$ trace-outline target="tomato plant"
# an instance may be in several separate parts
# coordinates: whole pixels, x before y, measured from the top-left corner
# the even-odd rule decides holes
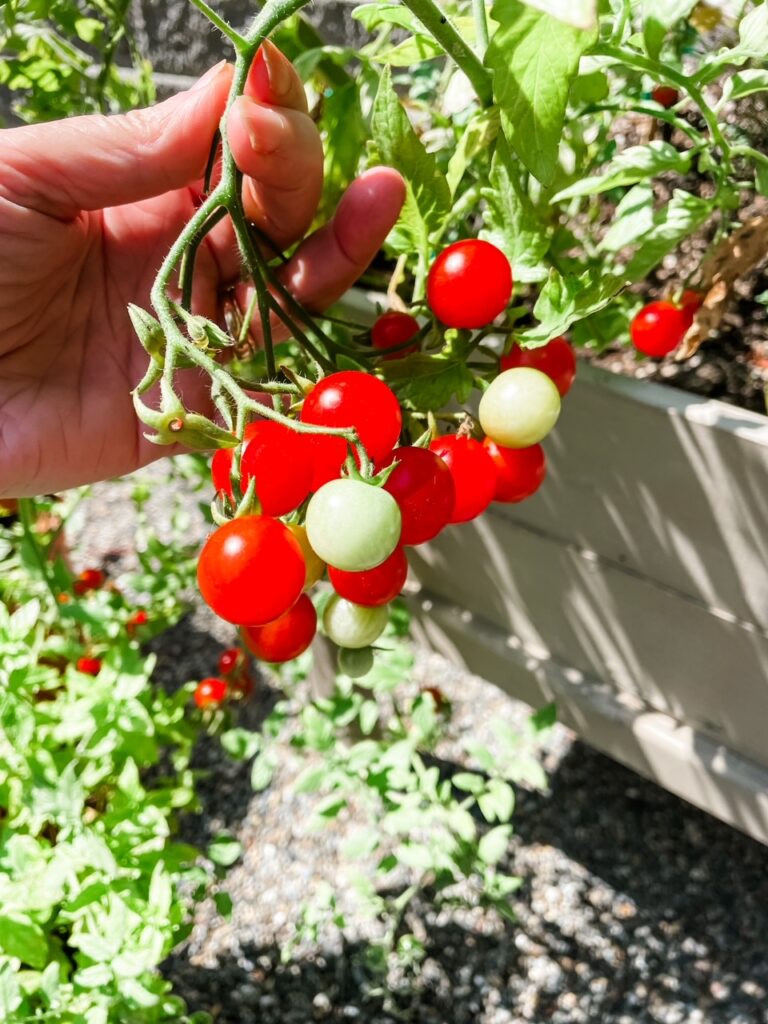
[[[198,567],[198,582],[202,596],[217,615],[237,625],[258,625],[272,621],[289,609],[296,602],[305,585],[306,567],[299,543],[284,524],[268,517],[252,515],[227,522],[214,531],[207,540],[201,552]],[[269,586],[263,586],[268,578]]]
[[[246,626],[243,630],[243,638],[250,651],[258,658],[267,662],[278,663],[288,661],[298,657],[309,647],[315,635],[317,624],[317,616],[313,603],[306,594],[302,594],[294,605],[277,619],[262,626]]]
[[[431,450],[442,459],[450,471],[454,486],[454,502],[449,521],[453,523],[465,522],[475,518],[487,508],[493,498],[496,486],[496,470],[492,460],[481,444],[470,437],[453,435],[446,435],[433,441],[430,446]]]

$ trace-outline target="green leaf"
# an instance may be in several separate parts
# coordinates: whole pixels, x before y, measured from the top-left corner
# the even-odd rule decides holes
[[[616,207],[613,222],[598,246],[601,251],[615,252],[638,241],[652,228],[654,215],[654,198],[652,184],[643,181],[628,191]]]
[[[663,42],[668,30],[678,21],[688,15],[698,0],[642,0],[641,9],[641,14],[643,22],[643,34],[647,53],[654,60],[658,58]]]
[[[596,28],[584,31],[524,5],[520,0],[494,0],[491,17],[499,24],[486,54],[486,64],[494,72],[494,93],[501,111],[504,132],[518,156],[533,175],[546,186],[553,181],[558,163],[559,146],[564,127],[567,102],[571,83],[577,72],[581,55],[597,40]]]
[[[597,0],[524,0],[528,6],[536,8],[569,25],[582,29],[593,29],[597,23]]]
[[[41,971],[46,964],[48,949],[46,937],[41,927],[29,919],[23,919],[0,914],[0,947],[8,956],[17,957],[21,962]]]
[[[548,281],[541,290],[533,312],[540,322],[537,326],[515,333],[516,340],[523,345],[534,346],[543,344],[552,338],[565,332],[573,322],[589,315],[606,306],[623,287],[623,278],[606,273],[602,267],[594,267],[577,277],[572,275],[563,276],[552,268]]]
[[[547,277],[547,268],[541,263],[549,245],[547,228],[540,220],[518,174],[505,154],[504,143],[493,156],[488,185],[481,193],[486,203],[484,218],[486,227],[480,232],[480,237],[491,242],[503,250],[512,264],[514,280],[524,282],[540,281]]]
[[[404,359],[388,361],[382,364],[381,371],[387,383],[396,390],[401,401],[411,403],[415,409],[423,411],[439,410],[449,403],[454,396],[460,404],[466,401],[472,389],[473,377],[463,359],[452,356],[417,353]]]
[[[454,786],[460,790],[474,794],[479,794],[485,787],[485,780],[478,774],[466,772],[459,772],[452,776],[451,781]]]
[[[755,164],[755,182],[757,190],[764,196],[768,196],[768,164],[761,161]]]
[[[489,781],[487,792],[478,798],[478,805],[483,815],[488,822],[498,821],[507,823],[513,812],[515,799],[512,787],[502,779],[494,778]]]
[[[641,249],[632,257],[625,269],[625,277],[632,281],[643,279],[680,241],[706,222],[713,210],[713,201],[703,199],[681,190],[675,190],[669,203],[654,214],[652,227],[643,237]]]
[[[233,728],[223,733],[221,737],[221,744],[225,751],[236,760],[246,760],[258,753],[262,740],[260,734],[241,728]]]
[[[381,24],[391,24],[407,30],[413,33],[424,32],[424,27],[411,11],[400,4],[363,4],[352,11],[352,17],[362,23],[365,28],[371,31]]]
[[[40,618],[41,606],[39,599],[32,599],[23,604],[13,612],[8,622],[8,634],[11,639],[25,639]]]
[[[761,69],[748,69],[734,74],[727,81],[724,87],[724,95],[726,99],[736,100],[758,92],[768,91],[768,71]]]
[[[208,851],[209,858],[215,863],[224,867],[229,867],[237,861],[242,853],[242,847],[240,842],[236,838],[225,833],[221,833],[215,837],[209,846]]]
[[[485,864],[492,865],[498,863],[507,851],[512,830],[510,825],[500,825],[483,835],[478,845],[478,856]]]
[[[555,703],[551,702],[534,712],[529,719],[529,724],[536,736],[551,729],[555,724],[557,720],[557,708]]]
[[[475,158],[489,147],[498,135],[500,124],[499,112],[494,109],[478,111],[469,121],[449,161],[447,175],[447,181],[452,195],[454,194],[467,168]]]
[[[371,124],[378,162],[398,169],[405,179],[407,188],[406,199],[392,241],[398,251],[411,252],[415,249],[426,262],[428,258],[430,235],[441,232],[444,221],[450,212],[450,194],[446,178],[438,168],[435,156],[427,151],[413,129],[392,85],[390,70],[386,68],[382,74],[373,109]]]
[[[425,35],[416,35],[390,48],[379,50],[372,50],[366,54],[372,62],[395,67],[406,67],[443,56],[443,49],[437,42]]]
[[[218,913],[224,918],[228,920],[231,918],[233,907],[233,902],[229,893],[225,891],[219,891],[214,894],[214,902]]]
[[[737,49],[741,55],[764,59],[768,53],[768,7],[767,3],[762,3],[742,19],[739,26],[739,44]]]
[[[76,35],[85,42],[89,43],[93,43],[104,30],[104,25],[96,19],[84,17],[76,19],[75,26]]]
[[[630,147],[618,154],[608,165],[602,174],[584,178],[562,190],[552,197],[551,202],[554,203],[575,197],[593,195],[621,186],[626,186],[668,171],[674,171],[682,174],[688,172],[693,154],[680,151],[670,144],[661,140],[655,140],[646,145]]]
[[[0,1012],[3,1020],[11,1021],[11,1015],[20,1007],[22,1000],[21,991],[14,968],[10,962],[0,963]]]
[[[364,151],[368,133],[361,109],[359,87],[353,79],[346,84],[329,90],[324,100],[322,117],[319,128],[323,131],[325,156],[324,171],[323,208],[330,216],[334,211],[342,194],[355,176]]]

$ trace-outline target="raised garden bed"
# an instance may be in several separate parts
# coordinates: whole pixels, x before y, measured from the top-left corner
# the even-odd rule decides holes
[[[414,549],[412,561],[420,587],[414,598],[421,638],[504,689],[534,704],[556,698],[561,717],[591,743],[688,800],[768,843],[768,757],[764,740],[768,706],[768,554],[766,476],[768,472],[768,421],[762,416],[660,385],[635,381],[583,364],[556,431],[547,443],[549,478],[539,494],[521,505],[495,506],[479,521],[447,530],[430,547]]]

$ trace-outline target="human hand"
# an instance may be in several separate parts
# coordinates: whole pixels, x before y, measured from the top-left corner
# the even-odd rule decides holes
[[[200,198],[203,172],[213,137],[225,107],[233,68],[224,63],[212,69],[190,90],[152,108],[114,117],[90,116],[7,130],[0,137],[0,497],[34,495],[129,472],[169,452],[145,440],[130,393],[146,369],[146,354],[134,334],[127,313],[128,302],[147,308],[153,276]],[[245,95],[234,102],[226,124],[233,155],[243,174],[246,215],[283,248],[303,238],[314,216],[322,190],[323,154],[318,131],[308,115],[303,85],[290,63],[272,44],[265,44],[253,65]],[[367,172],[347,190],[332,221],[304,240],[280,275],[298,300],[319,310],[336,300],[366,269],[397,217],[405,194],[402,179],[395,171],[381,167]],[[240,280],[240,261],[231,224],[225,219],[206,238],[197,257],[193,309],[218,321],[222,296]],[[200,374],[187,370],[182,390],[186,407],[209,413],[212,407]],[[247,301],[243,286],[235,290],[239,301]]]

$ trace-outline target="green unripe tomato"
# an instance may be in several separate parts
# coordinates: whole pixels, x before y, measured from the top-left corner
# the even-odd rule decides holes
[[[357,572],[375,568],[387,559],[399,542],[402,524],[400,509],[392,495],[377,486],[351,479],[337,479],[324,484],[312,497],[307,508],[306,527],[309,543],[318,556],[331,566],[344,571]]]
[[[368,607],[355,604],[334,594],[327,603],[323,617],[323,625],[326,635],[340,647],[357,650],[368,647],[378,638],[387,626],[389,618],[388,606]]]
[[[370,647],[360,648],[361,649],[345,648],[340,648],[338,655],[338,663],[339,671],[353,679],[359,679],[365,677],[372,669],[374,662],[374,653]]]
[[[541,441],[552,429],[559,416],[561,404],[559,392],[551,378],[537,369],[526,367],[517,367],[505,371],[493,380],[481,398],[479,405],[479,422],[488,437],[497,444],[509,448],[527,448]]]

